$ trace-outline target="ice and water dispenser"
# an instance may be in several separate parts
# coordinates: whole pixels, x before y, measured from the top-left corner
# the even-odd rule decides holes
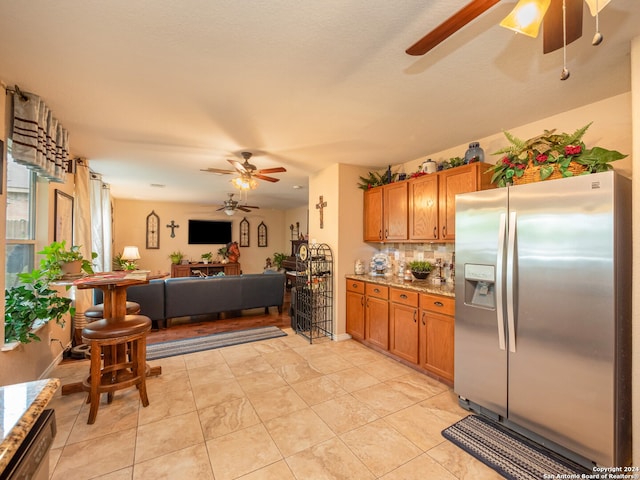
[[[466,305],[484,308],[496,309],[495,288],[495,265],[465,264],[464,269],[464,299]]]

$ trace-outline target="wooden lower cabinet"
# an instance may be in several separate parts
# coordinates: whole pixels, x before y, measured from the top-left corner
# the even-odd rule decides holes
[[[390,352],[412,363],[419,364],[419,358],[418,293],[392,288],[390,295]]]
[[[389,350],[389,322],[388,287],[367,283],[365,289],[366,293],[365,300],[365,340],[370,343],[385,350]]]
[[[346,306],[346,330],[353,338],[378,349],[384,350],[397,359],[414,365],[449,384],[453,384],[454,374],[454,329],[455,299],[451,297],[429,294],[362,281],[347,279]]]
[[[425,369],[449,381],[453,381],[454,377],[454,327],[455,299],[433,295],[420,294],[420,366]]]
[[[347,280],[346,305],[346,332],[351,335],[354,339],[360,340],[364,340],[365,336],[365,294],[364,296],[365,285],[363,281]]]

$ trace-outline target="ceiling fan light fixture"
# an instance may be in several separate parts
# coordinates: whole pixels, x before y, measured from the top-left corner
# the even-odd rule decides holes
[[[510,29],[518,33],[521,33],[534,38],[538,36],[541,24],[545,14],[549,7],[551,0],[519,0],[514,9],[500,22],[500,26]]]
[[[224,212],[227,216],[233,216],[235,213],[235,209],[229,206],[227,207],[225,207]]]
[[[231,182],[234,187],[242,191],[252,190],[258,187],[257,181],[250,177],[246,176],[240,176],[240,177],[233,178]]]
[[[591,16],[596,16],[596,14],[603,10],[610,2],[612,0],[585,0],[590,10],[590,11]]]

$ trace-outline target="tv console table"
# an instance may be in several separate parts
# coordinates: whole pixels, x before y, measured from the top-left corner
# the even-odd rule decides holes
[[[188,264],[171,264],[171,277],[211,276],[218,274],[217,273],[222,272],[226,275],[240,275],[241,271],[240,267],[240,263],[228,263],[224,264],[220,263],[192,263]]]

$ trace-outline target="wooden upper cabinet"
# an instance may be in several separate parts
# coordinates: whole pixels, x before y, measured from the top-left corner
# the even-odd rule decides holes
[[[484,163],[474,163],[466,165],[446,170],[439,173],[439,218],[440,240],[447,241],[453,241],[455,238],[455,196],[458,194],[472,192],[493,187],[490,183],[490,175],[483,173],[490,167]]]
[[[388,184],[383,187],[383,197],[384,241],[399,241],[408,239],[408,183],[405,181]]]
[[[364,223],[363,227],[364,233],[364,241],[370,241],[379,242],[383,241],[383,187],[377,187],[364,191]]]
[[[431,174],[419,177],[408,182],[409,187],[409,239],[430,241],[439,239],[438,218],[438,182],[439,176]]]

